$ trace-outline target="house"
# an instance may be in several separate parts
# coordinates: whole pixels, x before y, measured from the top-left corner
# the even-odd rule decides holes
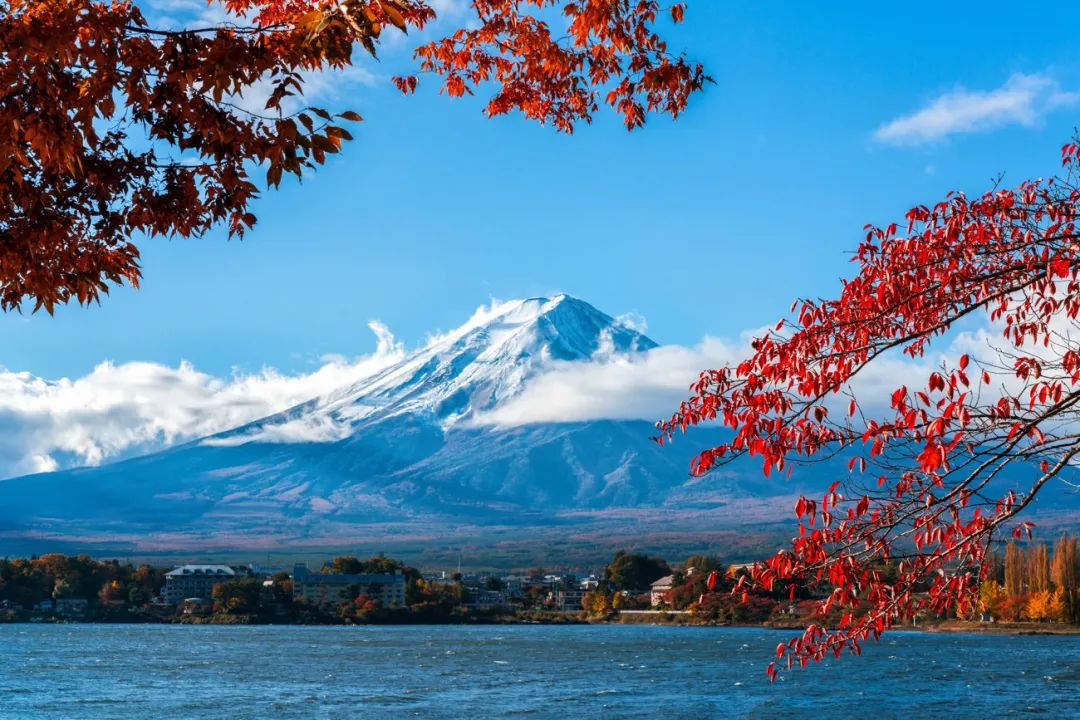
[[[489,590],[481,588],[469,587],[468,592],[467,599],[463,602],[463,606],[475,609],[484,609],[505,608],[510,606],[508,593],[504,591]]]
[[[182,565],[165,574],[165,582],[164,597],[167,604],[176,606],[186,599],[193,598],[210,599],[215,585],[235,579],[239,574],[232,568],[225,565]]]
[[[674,575],[668,575],[657,580],[650,585],[650,599],[652,607],[657,607],[661,605],[669,605],[671,601],[671,592],[674,587]]]
[[[566,612],[575,612],[583,610],[583,601],[587,591],[579,588],[577,589],[562,589],[553,594],[553,603],[558,610]]]
[[[405,606],[405,577],[398,571],[392,574],[342,574],[312,573],[305,564],[296,564],[293,571],[293,597],[317,604],[350,600],[361,594],[376,598],[385,606]]]
[[[594,575],[590,575],[590,576],[580,581],[579,588],[585,591],[589,591],[597,589],[600,584],[600,580]]]

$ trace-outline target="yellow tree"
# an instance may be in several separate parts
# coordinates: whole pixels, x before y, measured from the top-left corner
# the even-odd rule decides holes
[[[1065,595],[1064,591],[1060,588],[1053,591],[1048,591],[1049,597],[1047,604],[1047,619],[1051,621],[1058,622],[1067,621]]]
[[[1076,538],[1063,534],[1055,545],[1053,561],[1051,568],[1051,577],[1054,585],[1067,591],[1075,590],[1077,586],[1077,542]]]
[[[589,615],[598,616],[604,616],[610,613],[613,608],[612,597],[601,589],[597,589],[592,592],[585,595],[582,602],[583,608]]]
[[[1055,546],[1053,562],[1051,570],[1053,582],[1060,592],[1063,605],[1063,617],[1066,621],[1075,623],[1080,621],[1080,598],[1077,591],[1080,557],[1077,552],[1077,538],[1063,534]]]
[[[1025,606],[1023,612],[1024,619],[1039,622],[1044,621],[1049,618],[1051,613],[1052,593],[1046,590],[1031,593]]]
[[[980,589],[980,603],[983,611],[989,613],[995,618],[1000,618],[1001,614],[1000,609],[1001,605],[1008,597],[1004,587],[992,579],[984,582]]]
[[[1004,566],[1005,590],[1008,596],[1014,597],[1024,594],[1026,562],[1023,553],[1014,541],[1010,541],[1006,549]]]
[[[1035,593],[1044,592],[1050,590],[1050,570],[1047,549],[1045,544],[1039,544],[1027,548],[1027,571],[1028,591]]]

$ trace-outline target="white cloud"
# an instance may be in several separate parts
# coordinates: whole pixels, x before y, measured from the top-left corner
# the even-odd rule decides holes
[[[694,347],[668,345],[637,354],[600,353],[587,361],[553,361],[547,371],[530,381],[523,392],[491,411],[475,418],[474,424],[507,427],[552,422],[573,422],[604,419],[653,421],[668,417],[689,394],[689,385],[696,380],[702,370],[736,364],[748,356],[750,339],[763,333],[758,329],[742,333],[738,340],[707,338]],[[897,352],[877,359],[858,375],[851,387],[864,411],[874,415],[887,411],[893,391],[904,384],[913,389],[924,387],[930,373],[938,370],[943,360],[954,367],[961,354],[968,353],[975,359],[995,356],[989,347],[994,334],[985,328],[976,331],[959,333],[939,352],[913,361]],[[846,412],[848,395],[838,395],[825,401],[833,414]]]
[[[640,419],[655,420],[670,414],[687,395],[689,386],[703,369],[717,367],[742,359],[746,351],[745,342],[734,343],[714,338],[707,338],[694,347],[662,346],[642,353],[630,354],[599,354],[588,361],[552,361],[550,369],[530,382],[523,392],[492,411],[476,418],[474,422],[481,425],[512,426],[546,422],[565,422],[601,419]]]
[[[615,318],[616,323],[622,326],[635,331],[641,334],[646,334],[648,331],[648,324],[646,318],[638,313],[634,312],[627,312]]]
[[[1045,115],[1058,108],[1075,105],[1080,99],[1080,93],[1063,91],[1057,82],[1046,74],[1013,74],[1001,87],[987,91],[974,91],[961,87],[942,95],[914,113],[897,118],[879,127],[873,137],[880,142],[899,145],[916,145],[940,140],[955,134],[987,131],[1007,125],[1037,126]]]
[[[280,423],[260,425],[252,431],[205,439],[199,444],[209,446],[226,447],[243,445],[251,442],[276,444],[303,443],[320,443],[333,442],[348,437],[350,426],[328,415],[314,415],[295,418]]]
[[[505,314],[517,306],[521,301],[517,300],[503,301],[491,297],[489,305],[480,305],[466,323],[448,332],[428,333],[424,343],[429,346],[461,337],[476,328],[486,324],[495,318]]]
[[[219,378],[199,371],[186,361],[175,367],[146,362],[102,363],[83,378],[48,381],[24,372],[0,371],[0,478],[76,465],[95,464],[127,454],[157,449],[174,443],[223,431],[280,411],[362,379],[403,358],[404,350],[385,326],[372,321],[369,325],[379,339],[374,353],[350,360],[339,357],[325,357],[323,365],[311,373],[286,375],[269,368],[258,373]],[[314,437],[320,428],[286,427],[279,432],[292,434],[294,439]]]

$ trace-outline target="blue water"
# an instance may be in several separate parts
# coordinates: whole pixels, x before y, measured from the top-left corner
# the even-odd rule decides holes
[[[868,647],[863,656],[789,672],[774,686],[765,681],[764,668],[776,646],[791,633],[761,629],[631,626],[224,627],[204,626],[0,625],[0,719],[126,719],[399,718],[701,718],[919,718],[1080,717],[1080,637],[896,634]]]

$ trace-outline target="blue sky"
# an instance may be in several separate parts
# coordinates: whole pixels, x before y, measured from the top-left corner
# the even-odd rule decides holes
[[[663,343],[693,344],[706,335],[727,336],[775,320],[797,295],[830,294],[850,268],[845,253],[857,245],[864,222],[889,223],[915,202],[933,201],[952,188],[978,193],[1001,171],[1009,181],[1055,172],[1058,146],[1070,137],[1080,110],[1068,94],[1080,88],[1080,61],[1071,42],[1053,29],[1074,26],[1080,12],[1065,3],[1053,15],[1015,12],[1015,5],[980,4],[979,12],[943,4],[733,4],[696,1],[672,41],[706,64],[716,80],[678,122],[656,116],[644,130],[627,134],[607,112],[572,138],[513,117],[488,121],[479,113],[480,101],[455,101],[439,96],[431,80],[411,99],[399,96],[385,79],[405,66],[407,44],[388,49],[369,83],[352,84],[322,104],[356,110],[366,117],[343,154],[302,184],[289,182],[257,203],[258,226],[243,242],[226,242],[222,232],[197,240],[155,240],[144,243],[145,277],[141,291],[117,290],[101,307],[61,309],[56,315],[0,316],[0,366],[48,378],[83,375],[101,361],[189,362],[213,374],[271,366],[286,372],[311,370],[325,353],[362,354],[376,345],[365,323],[378,318],[411,346],[428,332],[459,325],[483,301],[567,291],[613,314],[634,311],[648,319],[650,336]],[[1001,89],[1018,73],[1042,83],[1030,117],[1008,117],[997,127],[911,144],[875,140],[875,130],[962,88],[971,93]]]

